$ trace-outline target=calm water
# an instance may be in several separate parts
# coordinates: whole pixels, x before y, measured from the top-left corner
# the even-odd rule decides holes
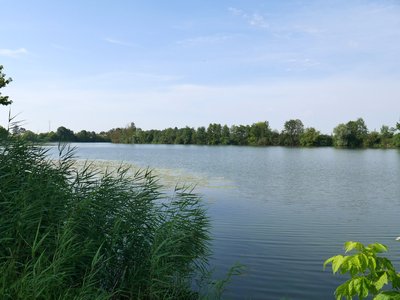
[[[215,276],[222,276],[236,261],[246,265],[247,269],[243,275],[235,278],[225,294],[226,299],[333,299],[333,291],[343,280],[322,269],[322,262],[330,256],[341,253],[343,243],[348,240],[355,240],[367,243],[376,241],[389,245],[390,255],[399,269],[400,243],[393,240],[400,234],[400,150],[341,150],[328,148],[312,149],[293,149],[277,147],[266,148],[218,146],[139,145],[79,144],[77,153],[80,158],[94,160],[115,160],[129,162],[145,167],[161,168],[207,178],[210,186],[199,186],[197,191],[202,193],[209,207],[209,213],[212,220],[213,249],[214,253],[212,264],[216,269]]]

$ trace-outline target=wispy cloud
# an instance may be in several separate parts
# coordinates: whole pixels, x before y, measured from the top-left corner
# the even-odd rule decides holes
[[[128,42],[116,39],[110,38],[104,38],[104,41],[108,42],[108,43],[122,46],[126,46],[130,47],[134,46],[133,44]]]
[[[21,57],[19,56],[24,55],[28,53],[28,51],[24,48],[20,48],[18,49],[13,50],[11,49],[0,49],[0,56],[2,56],[14,58]]]
[[[265,17],[262,15],[258,13],[252,13],[250,14],[240,9],[232,7],[231,7],[227,9],[232,15],[241,17],[246,20],[248,24],[254,27],[259,28],[263,28],[265,29],[270,27],[270,26]]]
[[[251,15],[249,19],[248,17],[248,21],[251,26],[262,28],[269,28],[269,25],[265,18],[262,15],[255,13]]]
[[[239,16],[246,16],[245,12],[242,10],[237,8],[231,7],[230,8],[229,6],[228,11],[234,15]]]

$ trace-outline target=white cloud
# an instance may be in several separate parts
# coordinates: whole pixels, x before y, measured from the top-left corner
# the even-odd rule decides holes
[[[0,49],[0,56],[10,57],[12,58],[16,58],[22,55],[24,55],[28,53],[28,51],[24,48],[20,48],[18,49],[13,50],[11,49]]]
[[[248,24],[254,27],[261,28],[265,29],[270,27],[265,17],[258,13],[249,14],[242,10],[233,7],[229,7],[228,10],[232,15],[241,17],[242,18],[246,20]]]
[[[243,16],[241,17],[247,16],[244,12],[243,10],[232,7],[229,7],[228,10],[230,12],[234,15],[239,16]]]
[[[262,28],[269,28],[269,25],[266,20],[262,15],[255,13],[249,18],[248,17],[248,21],[251,26]]]

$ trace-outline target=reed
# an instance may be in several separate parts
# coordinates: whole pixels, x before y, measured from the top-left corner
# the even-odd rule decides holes
[[[122,167],[112,172],[98,170],[89,164],[78,169],[74,167],[74,151],[65,147],[60,149],[60,156],[57,162],[50,160],[45,149],[13,138],[3,142],[0,147],[0,294],[2,299],[197,299],[201,295],[194,289],[193,278],[207,271],[209,251],[209,220],[200,198],[193,190],[185,187],[176,187],[172,194],[162,193],[162,187],[150,170],[141,170],[128,176],[128,170]]]

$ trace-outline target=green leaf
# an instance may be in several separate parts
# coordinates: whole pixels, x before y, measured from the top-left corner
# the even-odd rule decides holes
[[[369,256],[368,259],[368,267],[370,268],[371,272],[375,272],[377,263],[376,264],[376,260],[375,257],[371,256]]]
[[[337,255],[333,261],[332,266],[333,273],[336,273],[342,265],[345,260],[345,257],[341,255]]]
[[[378,267],[381,270],[385,270],[395,271],[394,267],[391,261],[388,259],[384,257],[377,257],[376,259]]]
[[[380,277],[374,284],[377,290],[383,289],[382,288],[383,286],[388,283],[388,277],[386,272],[384,272]]]
[[[325,261],[323,264],[323,269],[325,270],[327,265],[330,263],[332,263],[336,256],[332,256],[334,257],[331,257],[326,260]]]
[[[367,247],[367,249],[374,252],[375,253],[381,253],[386,252],[388,251],[388,247],[385,245],[378,243],[372,243],[374,244],[369,244]]]
[[[399,289],[400,287],[400,274],[393,270],[389,270],[387,271],[388,277],[388,281],[391,281],[393,289]]]
[[[330,258],[325,261],[323,267],[324,265],[324,270],[328,264],[331,263],[332,265],[332,269],[333,273],[336,273],[338,271],[342,264],[344,260],[344,257],[342,255],[338,255]]]
[[[341,300],[343,296],[344,297],[347,297],[348,295],[349,281],[346,281],[346,282],[339,286],[337,288],[335,291],[335,296],[336,300]]]
[[[365,298],[368,294],[368,288],[366,282],[366,278],[362,277],[356,277],[354,278],[353,278],[348,281],[347,296],[347,297],[357,295],[360,299]]]
[[[374,297],[373,300],[400,300],[400,292],[396,291],[386,291],[384,292],[383,292]]]
[[[362,267],[362,265],[358,255],[353,255],[355,256],[350,257],[349,262],[350,271],[352,275],[354,275],[360,272],[363,272]]]
[[[369,265],[369,261],[368,256],[363,253],[359,253],[361,254],[358,254],[361,265],[361,267],[363,271],[363,272],[367,269]]]
[[[352,251],[354,249],[358,250],[359,251],[363,251],[365,247],[364,246],[362,243],[351,241],[349,241],[344,244],[344,248],[346,253]]]

